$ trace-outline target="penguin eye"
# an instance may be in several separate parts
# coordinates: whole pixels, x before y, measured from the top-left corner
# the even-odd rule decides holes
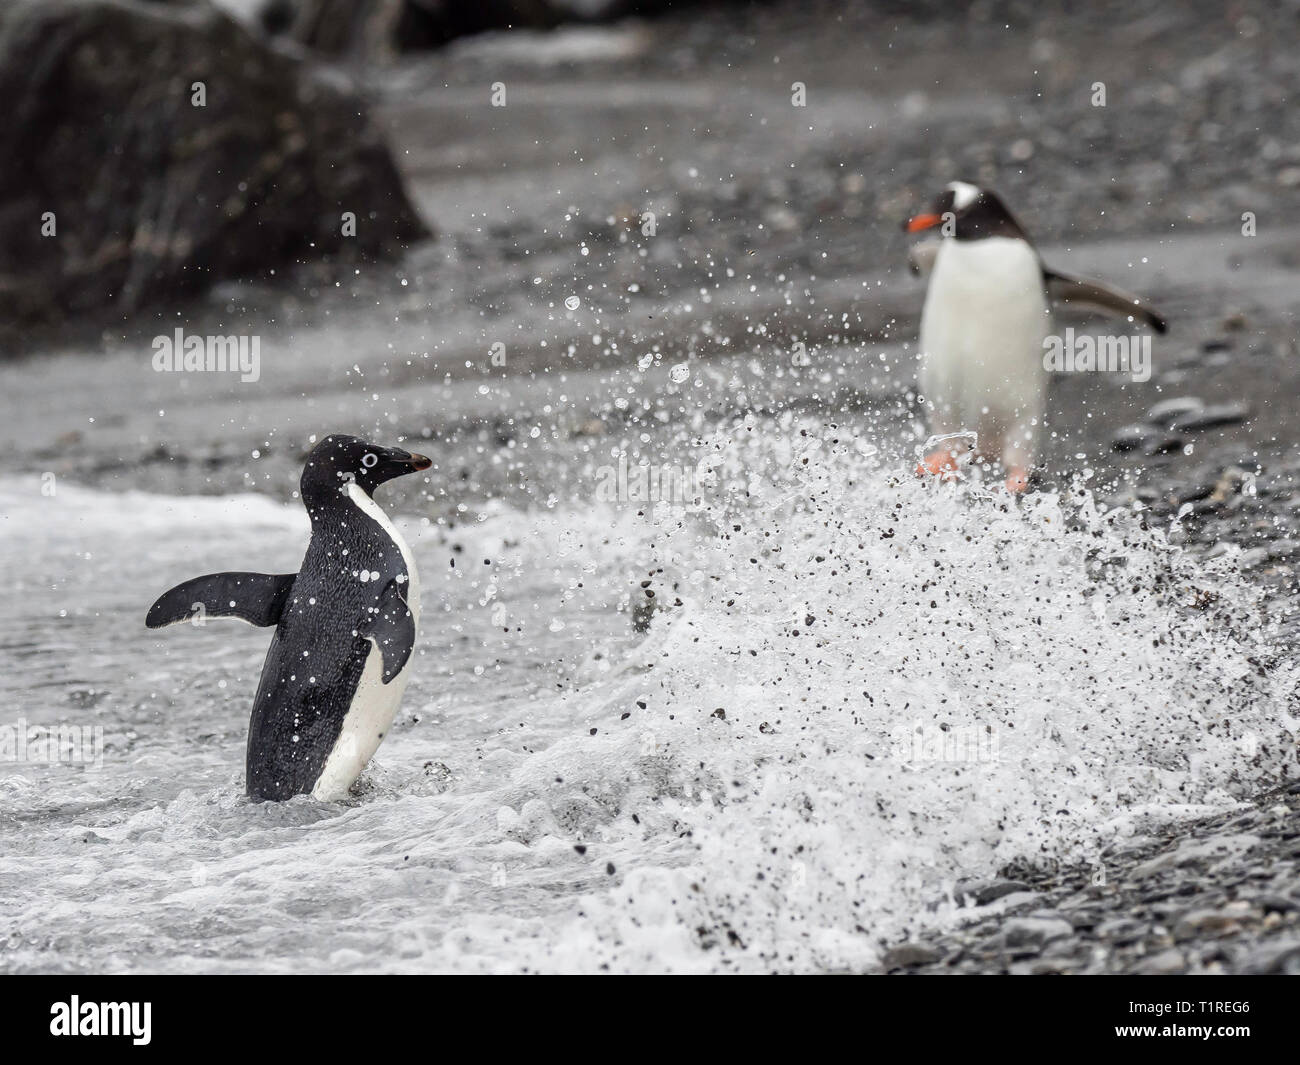
[[[378,463],[378,457],[373,453],[366,453],[361,460],[362,464],[365,468],[372,468]]]

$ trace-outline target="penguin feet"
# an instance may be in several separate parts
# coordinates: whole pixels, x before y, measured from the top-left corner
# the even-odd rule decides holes
[[[915,474],[920,477],[931,476],[939,476],[945,481],[956,481],[959,477],[957,454],[949,449],[942,449],[931,453],[919,462],[915,468]]]
[[[1029,487],[1029,474],[1024,466],[1010,466],[1005,482],[1005,486],[1008,492],[1015,494],[1023,493]]]

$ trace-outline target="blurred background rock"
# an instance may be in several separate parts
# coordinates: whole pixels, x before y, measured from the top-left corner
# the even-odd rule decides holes
[[[163,297],[201,289],[228,277],[264,272],[302,255],[384,256],[429,233],[408,201],[388,150],[353,92],[314,74],[302,61],[269,47],[234,17],[203,2],[165,4],[92,0],[16,0],[0,9],[0,93],[10,110],[0,132],[0,154],[9,162],[0,173],[0,298],[8,324],[112,309],[130,312]],[[343,236],[342,212],[358,215],[355,240]]]

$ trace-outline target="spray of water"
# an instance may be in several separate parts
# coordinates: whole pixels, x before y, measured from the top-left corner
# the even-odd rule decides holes
[[[868,965],[888,940],[958,918],[952,890],[957,880],[991,876],[1008,861],[1093,864],[1100,847],[1149,823],[1230,805],[1277,781],[1295,754],[1294,673],[1258,622],[1258,597],[1226,559],[1207,567],[1127,509],[1101,511],[1085,487],[1018,500],[974,486],[926,484],[891,473],[853,434],[785,415],[778,434],[758,434],[744,422],[704,443],[718,455],[715,491],[689,514],[668,506],[644,509],[640,536],[623,525],[619,542],[660,576],[660,597],[683,605],[657,613],[649,638],[608,675],[567,697],[601,706],[599,735],[561,740],[519,766],[513,782],[520,795],[578,794],[587,805],[579,829],[632,862],[621,885],[582,900],[582,917],[534,942],[530,962],[541,968],[838,969]]]

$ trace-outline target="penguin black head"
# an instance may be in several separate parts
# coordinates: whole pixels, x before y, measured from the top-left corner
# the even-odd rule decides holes
[[[427,469],[433,464],[428,457],[397,448],[386,448],[349,435],[331,434],[319,442],[308,455],[300,483],[304,501],[329,497],[329,493],[345,490],[348,483],[355,483],[370,496],[379,485],[399,476]]]
[[[928,212],[916,215],[903,224],[903,229],[910,234],[938,227],[943,236],[951,236],[959,240],[975,240],[996,236],[1028,240],[1027,236],[998,195],[992,191],[964,182],[956,181],[946,186],[936,199]]]

